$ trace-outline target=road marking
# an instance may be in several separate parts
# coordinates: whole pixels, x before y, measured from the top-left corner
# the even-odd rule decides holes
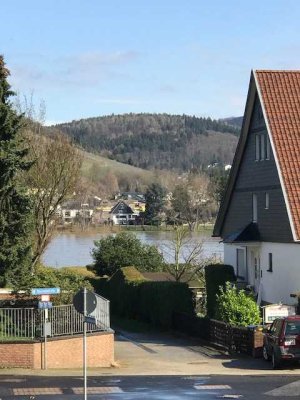
[[[230,390],[231,388],[231,386],[227,385],[194,385],[194,388],[198,390]]]
[[[187,376],[182,378],[184,380],[210,380],[210,378],[206,376]]]
[[[47,388],[43,387],[41,388],[16,388],[12,389],[13,396],[27,396],[48,395],[63,395],[65,388],[57,388],[59,387]],[[101,387],[87,387],[87,394],[112,394],[123,393],[122,389],[116,386],[109,386]],[[72,387],[71,389],[74,394],[83,394],[84,390],[83,387]]]
[[[88,387],[87,389],[87,393],[90,394],[112,394],[123,393],[123,391],[121,388],[117,387]],[[77,387],[75,388],[71,388],[74,394],[83,394],[84,389],[81,387]]]
[[[230,394],[228,395],[223,395],[218,397],[218,398],[233,399],[238,399],[243,397],[243,395]]]
[[[277,388],[265,393],[267,395],[277,397],[288,396],[295,397],[300,396],[300,380],[299,380],[289,384],[281,386],[282,387]]]
[[[63,392],[61,388],[15,388],[13,389],[13,393],[15,396],[24,395],[52,395],[63,394]]]

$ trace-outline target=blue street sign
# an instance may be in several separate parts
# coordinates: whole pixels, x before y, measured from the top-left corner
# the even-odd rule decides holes
[[[53,295],[60,294],[60,288],[34,288],[32,289],[31,290],[31,294],[34,295]]]
[[[86,316],[85,318],[85,322],[91,324],[96,324],[96,318],[91,316]]]
[[[52,302],[48,301],[50,302],[46,302],[40,301],[38,303],[38,308],[41,309],[48,309],[52,308],[53,304],[52,306]]]

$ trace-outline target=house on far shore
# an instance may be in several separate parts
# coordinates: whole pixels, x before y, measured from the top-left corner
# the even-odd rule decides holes
[[[130,206],[125,203],[125,201],[119,201],[111,210],[109,214],[110,214],[110,219],[113,223],[115,225],[129,225],[134,224],[134,222],[137,216]]]
[[[81,201],[75,200],[69,200],[62,205],[59,211],[59,214],[63,223],[68,224],[73,223],[80,220],[84,220],[86,222],[91,222],[94,210],[94,206],[89,204],[88,202],[86,203],[82,203]]]
[[[241,286],[251,285],[257,296],[257,302],[294,304],[295,300],[289,295],[300,291],[300,71],[279,71],[261,70],[263,71],[252,71],[240,138],[231,170],[227,189],[222,201],[214,229],[214,236],[220,236],[224,243],[224,263],[233,265]]]

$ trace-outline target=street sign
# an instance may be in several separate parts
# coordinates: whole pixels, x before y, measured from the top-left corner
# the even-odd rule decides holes
[[[41,295],[41,301],[44,302],[49,302],[50,300],[50,295]]]
[[[91,324],[95,324],[96,326],[96,318],[92,316],[86,316],[85,318],[85,322]]]
[[[94,293],[90,291],[86,290],[86,307],[85,314],[91,314],[95,309],[97,305],[97,299]],[[76,293],[73,299],[73,304],[77,312],[84,314],[84,290],[82,289]]]
[[[35,288],[31,289],[31,294],[34,295],[53,295],[60,294],[60,288],[56,288],[58,287],[54,288]]]
[[[52,302],[48,301],[49,302],[39,301],[38,306],[39,309],[47,309],[52,308],[53,305]]]

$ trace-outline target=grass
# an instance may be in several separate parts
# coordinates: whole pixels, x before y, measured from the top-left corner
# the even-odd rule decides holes
[[[9,342],[14,341],[12,342],[19,341],[31,341],[36,339],[34,338],[28,337],[24,337],[8,336],[3,336],[3,338],[0,334],[0,343],[7,342]]]
[[[90,173],[91,168],[96,167],[97,169],[97,173],[99,177],[107,175],[108,172],[111,172],[117,175],[137,175],[147,177],[152,177],[154,172],[149,171],[136,167],[113,160],[97,155],[83,151],[83,157],[82,174],[87,177]]]
[[[93,279],[97,278],[97,275],[91,270],[86,267],[82,266],[83,267],[70,266],[68,267],[61,268],[66,270],[87,278],[91,278]]]

